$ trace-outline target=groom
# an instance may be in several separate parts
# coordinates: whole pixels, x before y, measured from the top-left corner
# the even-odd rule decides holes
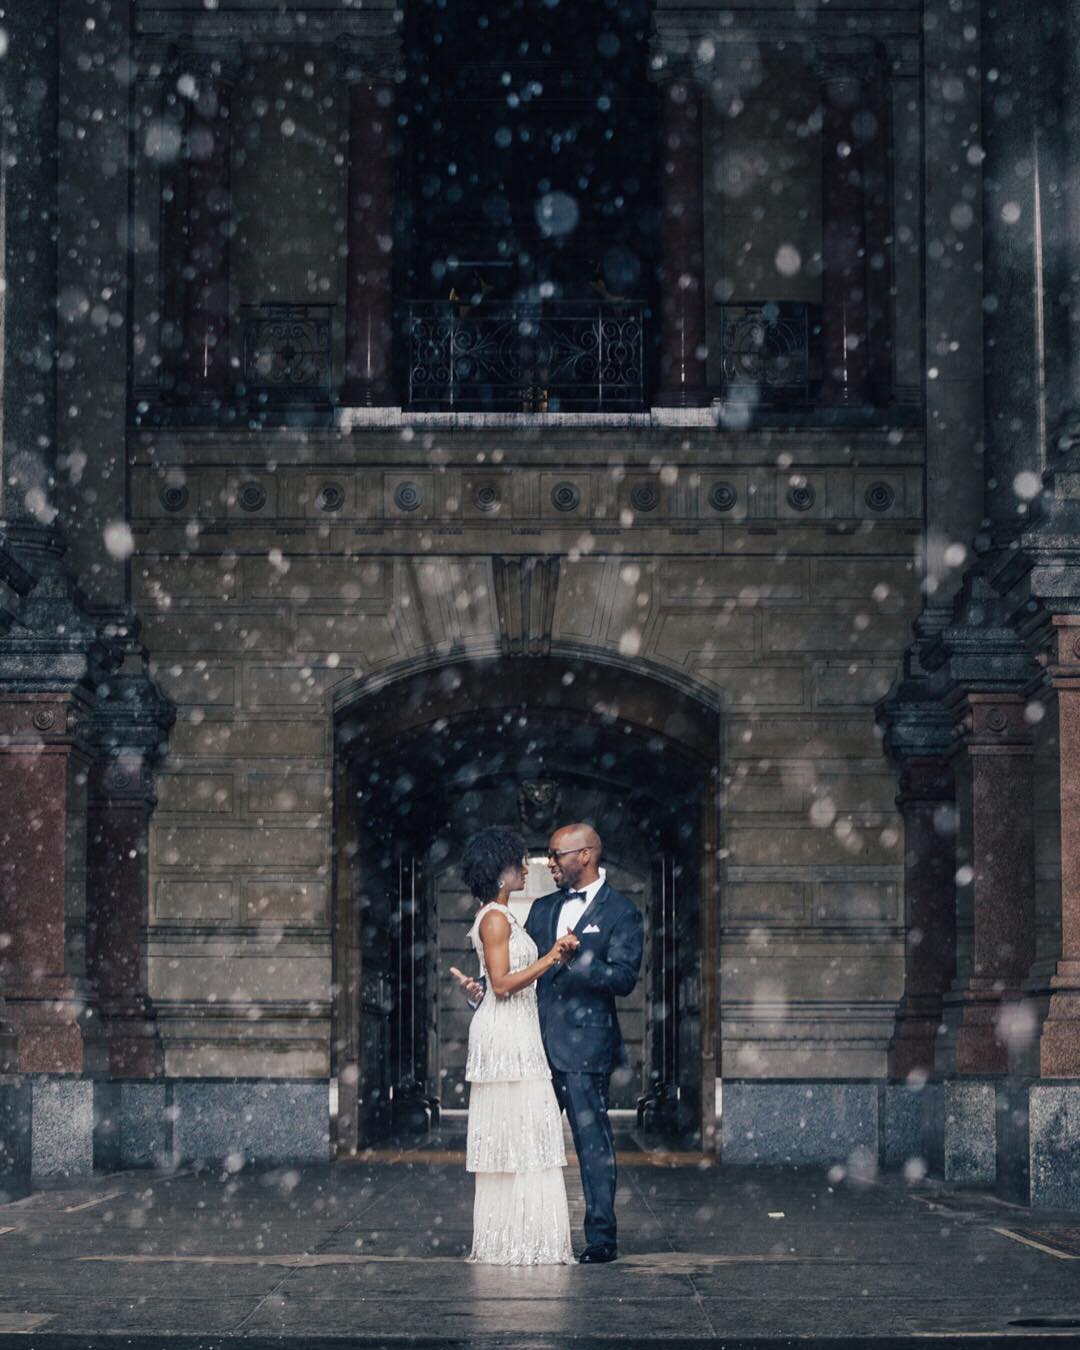
[[[581,1171],[586,1206],[585,1231],[587,1246],[578,1260],[586,1264],[611,1262],[618,1256],[615,1210],[616,1164],[613,1135],[607,1108],[610,1072],[627,1060],[615,1008],[615,997],[629,995],[637,981],[643,951],[643,923],[637,908],[607,882],[601,863],[603,845],[596,831],[586,823],[561,827],[550,838],[547,858],[557,890],[534,901],[524,927],[542,952],[549,949],[557,937],[572,931],[581,944],[565,961],[544,974],[537,983],[539,1020],[557,1098],[569,1120]]]

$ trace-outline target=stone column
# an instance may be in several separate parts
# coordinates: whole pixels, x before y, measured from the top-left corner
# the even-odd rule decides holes
[[[347,218],[346,336],[345,378],[340,399],[345,406],[388,406],[398,403],[393,387],[392,345],[393,333],[393,252],[395,176],[394,86],[385,53],[345,50],[340,54],[341,69],[349,90],[349,148]]]
[[[127,624],[117,638],[124,648],[124,665],[108,681],[105,696],[95,710],[94,721],[98,756],[90,772],[87,850],[87,967],[95,990],[111,1076],[118,1078],[154,1078],[163,1072],[162,1047],[148,990],[145,942],[149,902],[149,825],[155,802],[153,771],[176,713],[145,672],[146,655],[134,624]]]
[[[21,600],[33,587],[33,578],[19,563],[15,556],[0,538],[0,640],[17,621]],[[0,1076],[14,1072],[17,1066],[17,1039],[14,1025],[10,1020],[4,999],[3,981],[0,977]],[[4,1173],[4,1133],[2,1120],[0,1120],[0,1178]],[[7,943],[7,937],[0,921],[0,951]]]
[[[660,85],[661,161],[660,307],[661,315],[659,387],[656,402],[661,406],[702,407],[709,402],[706,372],[706,307],[704,262],[703,101],[700,86],[690,76],[667,77]]]
[[[1008,1003],[1020,1000],[1035,951],[1034,833],[1032,801],[1034,747],[1031,729],[1025,717],[1026,699],[1016,692],[968,692],[958,707],[963,741],[955,760],[961,835],[958,861],[970,868],[972,924],[971,949],[960,988],[948,999],[961,1010],[956,1032],[954,1072],[961,1075],[1003,1074],[1008,1071],[1008,1041],[1000,1021]]]
[[[41,5],[13,7],[4,17],[7,43],[3,74],[5,108],[0,142],[5,162],[0,184],[0,245],[8,299],[0,328],[2,396],[0,403],[0,529],[33,574],[51,562],[58,549],[54,487],[56,423],[56,369],[58,5],[55,0],[42,0]]]
[[[96,1035],[85,1016],[90,999],[85,966],[85,852],[86,782],[91,750],[86,735],[89,697],[77,690],[72,693],[4,693],[0,705],[0,927],[6,942],[0,953],[0,972],[10,1017],[18,1036],[18,1069],[24,1072],[77,1074],[101,1066]]]
[[[229,345],[229,241],[231,214],[230,169],[231,128],[230,117],[232,70],[225,56],[186,51],[179,62],[181,79],[193,82],[186,131],[187,184],[186,191],[183,328],[184,358],[179,388],[193,404],[221,404],[228,399],[231,381]]]
[[[1064,82],[1059,105],[1064,123],[1063,207],[1064,223],[1062,245],[1064,282],[1068,319],[1067,362],[1063,409],[1060,414],[1055,449],[1073,458],[1080,449],[1080,11],[1070,0],[1062,5],[1064,32],[1063,50]]]
[[[955,977],[956,953],[955,876],[956,867],[955,787],[951,767],[940,758],[912,758],[901,767],[901,791],[897,799],[904,825],[905,992],[898,1010],[894,1035],[889,1052],[889,1077],[895,1080],[927,1079],[933,1074],[936,1046],[942,1022],[943,998]]]
[[[821,84],[822,104],[823,355],[824,363],[822,401],[828,405],[859,407],[871,403],[868,344],[866,208],[860,114],[865,115],[864,90],[871,71],[871,57],[864,48],[853,50],[819,52],[815,59],[815,73]]]

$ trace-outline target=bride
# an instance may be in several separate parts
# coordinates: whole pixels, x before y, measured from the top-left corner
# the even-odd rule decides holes
[[[509,827],[489,827],[470,837],[463,850],[460,872],[473,895],[482,903],[469,933],[487,990],[471,1022],[466,1077],[470,1085],[466,1168],[475,1174],[474,1229],[470,1262],[504,1265],[559,1264],[573,1261],[563,1168],[566,1164],[561,1121],[538,1020],[535,981],[579,944],[573,933],[560,938],[543,957],[507,905],[509,895],[525,887],[525,841]]]

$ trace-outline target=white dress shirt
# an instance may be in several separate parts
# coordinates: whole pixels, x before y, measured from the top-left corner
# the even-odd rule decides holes
[[[606,881],[606,870],[599,867],[597,880],[583,888],[583,898],[568,899],[564,901],[559,914],[556,936],[560,937],[572,931],[577,926],[585,912]]]

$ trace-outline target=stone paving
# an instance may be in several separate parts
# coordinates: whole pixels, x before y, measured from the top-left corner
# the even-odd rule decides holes
[[[657,1158],[624,1139],[619,1194],[621,1259],[612,1266],[504,1269],[464,1265],[470,1234],[472,1187],[452,1135],[435,1136],[423,1149],[391,1151],[331,1167],[247,1172],[128,1173],[45,1189],[0,1209],[0,1346],[159,1346],[173,1338],[195,1348],[229,1344],[375,1344],[555,1346],[570,1343],[677,1345],[714,1339],[728,1346],[802,1338],[853,1343],[894,1336],[929,1345],[932,1337],[1080,1339],[1080,1255],[1077,1214],[1031,1213],[985,1196],[961,1194],[891,1176],[858,1183],[820,1169],[739,1169],[704,1165],[692,1155]],[[575,1167],[566,1173],[577,1240],[584,1208]]]

